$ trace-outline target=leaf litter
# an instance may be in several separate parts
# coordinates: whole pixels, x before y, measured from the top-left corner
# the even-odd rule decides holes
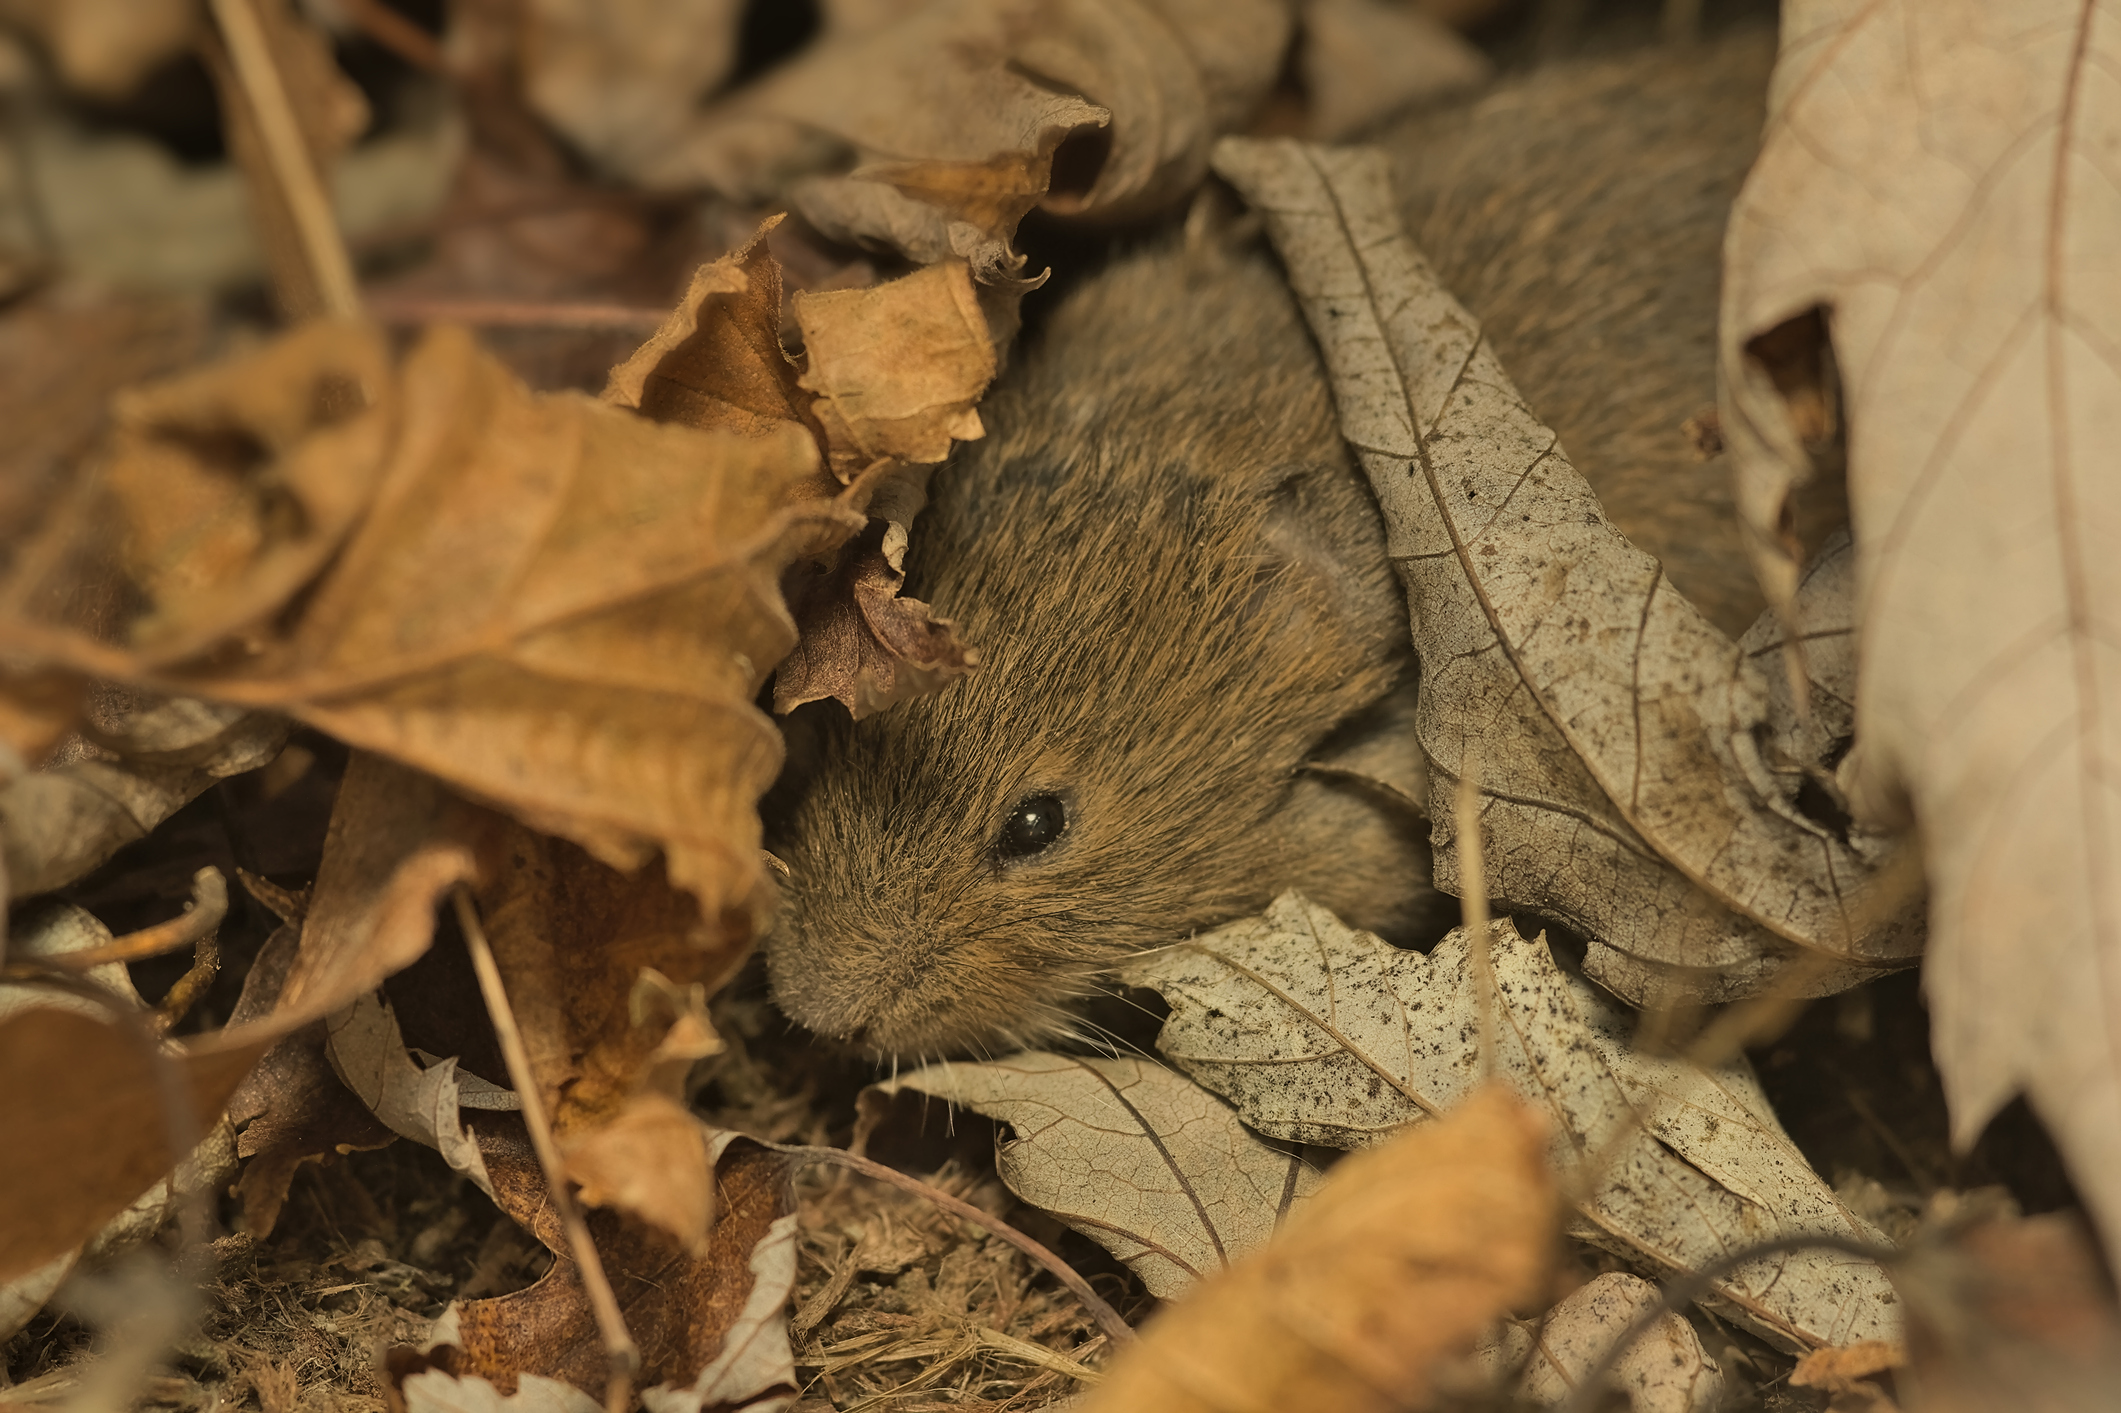
[[[690,1312],[661,1294],[636,1299],[645,1381],[657,1408],[796,1396],[796,1376],[815,1378],[836,1406],[887,1394],[879,1365],[925,1360],[925,1368],[896,1397],[933,1391],[934,1406],[960,1406],[991,1393],[1010,1402],[1099,1382],[1098,1342],[1070,1300],[1039,1287],[1016,1249],[993,1243],[912,1200],[814,1177],[802,1179],[801,1228],[788,1215],[778,1158],[702,1126],[682,1109],[704,1073],[740,1102],[746,1123],[815,1124],[808,1094],[773,1094],[709,1018],[706,1000],[734,971],[765,907],[749,808],[768,776],[725,761],[756,761],[772,738],[754,733],[709,773],[722,812],[702,829],[685,805],[657,812],[654,788],[706,779],[621,760],[614,776],[569,777],[565,741],[508,735],[529,713],[514,685],[591,679],[668,692],[687,646],[657,601],[676,586],[674,600],[695,615],[740,602],[759,616],[716,643],[705,662],[742,705],[783,653],[793,696],[837,696],[850,710],[866,713],[974,667],[977,654],[898,590],[927,468],[956,438],[978,434],[977,398],[1003,363],[1023,280],[1013,228],[1042,198],[1049,213],[1121,215],[1168,207],[1196,185],[1213,141],[1275,83],[1288,19],[1263,7],[1179,58],[1161,45],[1194,23],[1187,6],[1067,7],[1065,21],[1011,37],[1015,52],[969,44],[951,58],[964,71],[949,81],[1008,95],[1040,116],[982,153],[926,151],[887,124],[843,117],[801,130],[836,101],[892,90],[889,83],[818,85],[866,56],[880,77],[912,58],[914,29],[836,11],[810,62],[802,60],[706,109],[706,123],[691,109],[730,70],[708,22],[699,47],[663,55],[671,65],[661,86],[637,94],[634,111],[682,125],[724,122],[721,141],[821,178],[795,192],[796,206],[827,232],[885,243],[924,268],[874,287],[784,300],[780,265],[764,255],[763,231],[725,260],[710,262],[642,355],[615,371],[602,403],[532,394],[465,338],[431,333],[408,354],[361,333],[301,331],[249,360],[250,377],[194,374],[122,402],[107,451],[72,507],[47,505],[30,553],[6,561],[10,663],[42,664],[39,677],[15,678],[8,738],[33,757],[65,726],[81,677],[114,678],[173,696],[180,714],[198,707],[193,695],[290,713],[370,750],[356,753],[313,898],[261,879],[254,890],[294,925],[268,951],[236,1030],[181,1045],[206,1115],[259,1049],[273,1051],[245,1102],[257,1140],[248,1156],[270,1155],[244,1197],[253,1236],[226,1239],[214,1252],[224,1269],[242,1267],[277,1217],[298,1224],[305,1200],[327,1221],[367,1202],[342,1184],[321,1205],[311,1164],[373,1139],[364,1107],[310,1130],[299,1124],[337,1084],[316,1018],[388,972],[445,961],[450,948],[430,952],[432,906],[444,889],[470,884],[491,921],[518,1006],[541,1046],[531,1069],[545,1101],[567,1124],[579,1123],[569,1165],[606,1230],[633,1224],[610,1254],[621,1286],[654,1269],[707,1302]],[[352,1358],[355,1345],[387,1329],[390,1343],[429,1340],[440,1303],[429,1296],[455,1289],[462,1302],[430,1357],[503,1385],[530,1366],[571,1371],[543,1399],[578,1406],[599,1385],[608,1340],[589,1317],[565,1258],[545,1268],[511,1223],[492,1222],[469,1278],[445,1277],[421,1264],[455,1243],[468,1202],[438,1162],[428,1172],[452,1196],[430,1201],[407,1266],[383,1249],[349,1250],[340,1260],[363,1280],[302,1299],[351,1296],[362,1317],[343,1330],[336,1319],[308,1321],[338,1339],[338,1354],[292,1359],[281,1342],[232,1356],[227,1344],[175,1377],[151,1376],[150,1392],[178,1404],[255,1396],[262,1409],[293,1408],[309,1387],[362,1387],[359,1397],[452,1401],[467,1395],[435,1389],[438,1367],[381,1385]],[[1606,979],[1641,1000],[1745,994],[1779,969],[1808,989],[1829,989],[1905,957],[1883,910],[1840,897],[1823,925],[1737,896],[1672,822],[1703,803],[1616,795],[1610,739],[1582,752],[1591,782],[1579,796],[1609,810],[1617,801],[1623,829],[1637,830],[1635,866],[1676,904],[1692,942],[1720,939],[1730,956],[1676,946],[1663,956],[1641,929],[1586,930]],[[1720,709],[1781,755],[1750,756],[1736,732],[1705,731],[1725,800],[1748,800],[1736,823],[1771,839],[1784,824],[1802,834],[1797,848],[1881,874],[1879,841],[1840,837],[1799,809],[1797,782],[1830,771],[1835,723],[1812,716],[1814,701],[1850,698],[1846,657],[1791,687],[1770,669],[1796,655],[1797,623],[1787,619],[1735,646],[1687,624],[1683,601],[1673,639],[1729,657],[1735,686]],[[1340,1238],[1340,1254],[1295,1257],[1349,1210],[1368,1213],[1354,1229],[1399,1230],[1362,1203],[1413,1201],[1427,1219],[1450,1205],[1438,1198],[1389,1197],[1368,1154],[1339,1164],[1344,1182],[1315,1195],[1316,1170],[1304,1155],[1245,1134],[1229,1111],[1166,1072],[1137,1061],[1049,1057],[1079,1073],[1133,1065],[1123,1092],[1173,1088],[1159,1104],[1206,1117],[1224,1149],[1256,1150],[1261,1173],[1284,1175],[1274,1204],[1255,1199],[1249,1216],[1206,1226],[1207,1247],[1257,1245],[1284,1218],[1283,1239],[1268,1241],[1227,1275],[1241,1284],[1247,1270],[1281,1269],[1267,1287],[1319,1285],[1319,1300],[1358,1302],[1393,1288],[1388,1279],[1334,1284],[1334,1272],[1401,1257]],[[746,513],[764,558],[734,569],[737,588],[685,598],[686,574],[712,578],[716,547],[672,545],[664,561],[613,535],[661,519],[655,508],[684,502],[626,491],[657,484],[659,446],[674,475],[689,446],[693,460],[736,464],[745,456],[728,434],[767,450],[737,480],[765,471]],[[431,1019],[408,1010],[377,1050],[417,1087],[489,1139],[513,1096],[473,1071],[499,1076],[488,1040],[461,1026],[433,1051]],[[1311,1352],[1275,1367],[1311,1391],[1344,1376],[1396,1400],[1408,1387],[1457,1377],[1418,1341],[1364,1347],[1332,1332],[1300,1332]],[[606,479],[540,525],[536,499],[522,500],[524,457],[511,467],[507,446],[586,447],[587,482],[616,465],[631,479]],[[1409,44],[1423,22],[1356,4],[1311,6],[1308,63],[1351,58],[1381,34]],[[162,1064],[149,1049],[121,1080],[92,1066],[35,1121],[63,1106],[76,1122],[153,1130],[152,1108],[143,1122],[113,1111],[111,1096],[147,1095]],[[493,56],[529,43],[533,90],[542,64],[583,50],[511,34],[467,5],[455,73],[468,92],[504,70]],[[1538,1307],[1558,1294],[1537,1251],[1504,1284],[1431,1331],[1437,1350],[1467,1346],[1504,1306]],[[10,1349],[29,1351],[36,1402],[74,1387],[67,1369],[45,1367],[71,1340],[77,1348],[85,1327],[50,1321]],[[555,111],[573,103],[571,123],[614,107],[604,102],[642,37],[615,32],[603,74],[580,75],[573,98],[535,100]],[[113,778],[147,781],[158,763],[154,746],[124,730],[91,736]],[[1249,1407],[1258,1390],[1236,1389],[1180,1346],[1174,1368],[1203,1406]],[[1678,1130],[1644,1086],[1615,1079],[1619,1107],[1647,1109],[1641,1145],[1673,1145]],[[1479,66],[1440,32],[1423,39],[1438,55],[1432,89],[1477,81]],[[79,874],[124,841],[111,821],[87,825],[61,870]],[[101,1063],[123,1049],[115,1037],[136,1021],[84,1016],[95,1037],[58,1042]],[[512,1212],[550,1238],[543,1185],[513,1167]],[[1791,972],[1786,944],[1819,946],[1861,964],[1856,971]],[[1662,1063],[1628,1054],[1609,1012],[1590,1028],[1617,1074]],[[724,1200],[700,1197],[699,1171],[673,1156],[689,1144],[707,1155],[705,1172],[731,1162],[755,1175],[714,1181]],[[1451,435],[1530,444],[1538,439],[1509,406],[1506,381],[1500,422]],[[1815,608],[1850,623],[1847,575],[1817,575]],[[1508,1265],[1498,1240],[1462,1257],[1467,1278],[1497,1279]],[[1529,675],[1551,718],[1579,706],[1559,676]],[[6,1032],[40,1072],[60,1060],[34,1026]],[[974,5],[935,7],[951,14],[959,35],[992,35],[993,11]],[[444,406],[486,407],[485,431],[452,442]],[[443,544],[471,544],[461,527],[500,532],[479,554],[446,563]],[[1658,708],[1700,695],[1704,670],[1684,667]],[[742,495],[708,491],[692,524],[719,522]],[[1551,913],[1587,907],[1582,889],[1528,895]],[[187,776],[155,809],[178,810],[191,793],[226,788]],[[1746,1089],[1718,1122],[1744,1117],[1759,1131],[1764,1111]],[[1599,1009],[1579,980],[1554,972],[1539,983]],[[621,870],[666,856],[676,886],[650,875],[630,882]],[[489,162],[510,96],[482,108]],[[1357,106],[1313,117],[1319,131],[1360,126]],[[1589,563],[1625,563],[1593,537],[1569,551]],[[469,733],[450,718],[458,701],[481,700],[486,712]],[[740,1237],[700,1243],[701,1224],[751,1223]],[[1453,789],[1459,756],[1440,755],[1431,790]],[[560,3],[538,5],[538,23],[585,23]],[[778,1310],[792,1285],[795,1349],[779,1333]],[[301,307],[298,284],[312,270],[281,271],[283,301]],[[1275,1298],[1253,1294],[1236,1306],[1247,1319],[1276,1309]],[[122,581],[128,596],[95,601],[79,587]],[[595,142],[579,138],[595,160],[611,162],[615,127]],[[172,520],[155,501],[165,486],[189,497]],[[1449,1124],[1418,1123],[1406,1141],[1436,1143]],[[983,1098],[1022,1128],[1021,1100]],[[1065,1146],[1075,1106],[1043,1130]],[[824,1230],[838,1208],[838,1238],[814,1243],[797,1232]],[[803,362],[782,351],[780,330],[802,335]],[[617,719],[643,729],[624,742],[637,751],[651,712]],[[652,1168],[651,1190],[627,1190],[628,1173]],[[438,772],[480,804],[451,797],[428,774]],[[1410,1242],[1435,1236],[1434,1222],[1408,1221]],[[84,1280],[77,1309],[96,1320],[92,1286]],[[1152,1149],[1166,1137],[1159,1124],[1135,1125]],[[166,1140],[136,1147],[165,1167]],[[1416,595],[1417,623],[1444,600]],[[1213,1307],[1179,1302],[1180,1325]],[[526,607],[493,591],[529,585]],[[268,188],[279,176],[252,162],[253,182]],[[1034,74],[1044,91],[1011,89],[1011,79]],[[1378,115],[1413,90],[1370,99]],[[368,1291],[389,1289],[390,1313],[379,1313]],[[609,699],[581,710],[601,728]],[[1499,1185],[1452,1200],[1500,1200]],[[1505,1222],[1517,1236],[1538,1233],[1540,1222]],[[955,1066],[954,1083],[995,1067]],[[485,599],[460,593],[465,582],[488,584]],[[549,192],[572,190],[546,166]],[[878,384],[878,374],[910,374],[916,381]],[[1450,834],[1450,810],[1438,810],[1440,838]],[[904,335],[927,355],[905,360]],[[502,509],[490,527],[474,506]],[[1126,43],[1096,25],[1120,23]],[[786,112],[773,116],[776,81]],[[109,534],[109,525],[131,525],[132,534]]]

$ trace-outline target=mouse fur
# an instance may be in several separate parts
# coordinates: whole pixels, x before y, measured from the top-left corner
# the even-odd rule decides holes
[[[990,431],[937,475],[908,566],[910,590],[958,619],[982,662],[965,680],[862,721],[828,720],[816,744],[812,777],[775,849],[789,869],[767,965],[780,1005],[812,1030],[907,1060],[1035,1045],[1072,1031],[1074,1001],[1097,990],[1114,961],[1256,910],[1292,885],[1374,932],[1403,937],[1432,912],[1425,824],[1405,802],[1304,767],[1414,686],[1404,601],[1387,559],[1376,505],[1340,438],[1325,375],[1278,268],[1266,254],[1174,240],[1119,260],[1056,307],[1039,341],[981,409]],[[1048,848],[1006,858],[997,843],[1018,802],[1049,793],[1064,802],[1066,827]]]

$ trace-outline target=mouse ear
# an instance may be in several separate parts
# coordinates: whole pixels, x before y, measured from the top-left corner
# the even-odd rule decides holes
[[[1309,608],[1299,612],[1293,603],[1283,610],[1305,625],[1297,631],[1315,632],[1323,616],[1350,652],[1368,661],[1412,651],[1404,597],[1387,557],[1382,519],[1368,486],[1346,465],[1304,467],[1281,478],[1269,493],[1261,537],[1264,551],[1247,612],[1264,613],[1292,587]]]

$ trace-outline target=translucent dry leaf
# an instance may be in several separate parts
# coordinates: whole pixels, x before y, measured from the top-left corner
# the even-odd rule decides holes
[[[1547,1120],[1551,1159],[1577,1206],[1575,1233],[1655,1273],[1699,1269],[1767,1239],[1810,1233],[1878,1242],[1877,1232],[1843,1207],[1782,1130],[1745,1061],[1713,1072],[1631,1050],[1627,1020],[1597,990],[1559,969],[1543,939],[1525,940],[1507,919],[1491,924],[1486,983],[1463,928],[1426,955],[1394,948],[1294,894],[1285,894],[1267,913],[1133,963],[1126,979],[1159,991],[1173,1007],[1157,1044],[1166,1058],[1232,1103],[1252,1128],[1291,1141],[1360,1148],[1385,1141],[1402,1126],[1446,1112],[1479,1085],[1484,1007],[1499,1039],[1494,1071]],[[1836,1252],[1805,1250],[1746,1262],[1714,1285],[1711,1306],[1785,1348],[1808,1348],[1894,1334],[1898,1319],[1890,1283],[1877,1265]]]
[[[2121,140],[2121,19],[2094,0],[2014,3],[1813,0],[1789,6],[1762,155],[1733,214],[1722,320],[1723,417],[1768,584],[1786,596],[1795,575],[1774,534],[1783,501],[1809,468],[1804,448],[1822,391],[1805,373],[1817,347],[1784,348],[1793,319],[1824,309],[1843,391],[1861,650],[1857,745],[1843,773],[1857,815],[1917,822],[1933,894],[1926,986],[1956,1139],[1968,1143],[2014,1092],[2028,1091],[2118,1256],[2121,1244],[2121,814],[2116,646],[2121,634],[2121,485],[2111,465],[2121,434],[2121,196],[2112,165]]]
[[[1026,1052],[987,1063],[943,1063],[874,1086],[886,1095],[912,1089],[1008,1123],[1016,1134],[997,1149],[997,1170],[1014,1193],[1097,1242],[1132,1267],[1154,1295],[1173,1295],[1264,1242],[1295,1201],[1316,1189],[1320,1175],[1297,1155],[1261,1141],[1214,1095],[1164,1067],[1145,1060]]]
[[[1277,1413],[1297,1407],[1354,1413],[1422,1407],[1494,1318],[1539,1296],[1549,1275],[1557,1208],[1539,1119],[1504,1090],[1484,1089],[1451,1115],[1343,1162],[1265,1247],[1207,1280],[1160,1313],[1080,1405],[1083,1413]]]
[[[1487,764],[1480,783],[1489,886],[1497,899],[1563,918],[1591,940],[1587,970],[1638,1002],[1683,993],[1716,1000],[1752,993],[1777,978],[1817,995],[1909,959],[1921,945],[1912,919],[1868,917],[1864,897],[1888,848],[1878,841],[1851,841],[1791,807],[1760,757],[1753,730],[1768,716],[1766,677],[1612,526],[1549,432],[1522,403],[1469,314],[1442,287],[1399,227],[1382,153],[1230,139],[1218,150],[1217,165],[1263,212],[1326,357],[1344,430],[1384,508],[1390,552],[1405,578],[1423,676],[1418,732],[1430,762],[1439,887],[1456,889],[1459,866],[1449,803],[1470,752]]]

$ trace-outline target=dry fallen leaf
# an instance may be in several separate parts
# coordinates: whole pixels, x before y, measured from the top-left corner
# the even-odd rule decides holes
[[[1159,1065],[1144,1060],[1027,1052],[984,1063],[942,1063],[871,1087],[886,1097],[909,1089],[973,1109],[1012,1126],[1016,1135],[997,1147],[997,1170],[1013,1192],[1100,1244],[1133,1268],[1154,1295],[1172,1296],[1265,1241],[1295,1202],[1317,1190],[1320,1175],[1298,1156],[1261,1141],[1215,1096]]]
[[[1383,1141],[1402,1126],[1445,1112],[1475,1088],[1483,1075],[1483,1008],[1493,1017],[1495,1073],[1548,1119],[1552,1161],[1578,1207],[1573,1233],[1659,1274],[1704,1268],[1766,1240],[1806,1233],[1883,1243],[1871,1228],[1843,1207],[1783,1131],[1744,1061],[1713,1072],[1630,1050],[1628,1022],[1597,991],[1559,969],[1542,938],[1526,941],[1506,918],[1491,925],[1485,972],[1461,928],[1426,955],[1394,948],[1287,893],[1264,915],[1146,957],[1127,969],[1128,982],[1160,991],[1173,1008],[1157,1043],[1173,1064],[1231,1101],[1252,1128],[1291,1141],[1355,1148]],[[1809,1250],[1758,1258],[1714,1283],[1710,1306],[1783,1347],[1800,1349],[1896,1334],[1898,1317],[1891,1285],[1877,1265],[1836,1252]]]
[[[238,1131],[237,1154],[245,1162],[235,1191],[241,1205],[240,1229],[255,1238],[262,1238],[275,1227],[298,1166],[329,1155],[385,1146],[395,1138],[349,1090],[330,1068],[323,1022],[314,1022],[277,1040],[230,1097],[226,1115]],[[230,1017],[231,1027],[257,1021],[271,1014],[295,960],[308,899],[302,894],[264,944],[244,978],[243,991]],[[255,894],[261,885],[245,877]]]
[[[1292,31],[1291,8],[1270,0],[1209,4],[1202,0],[1071,0],[1058,4],[1008,0],[943,0],[919,7],[832,6],[817,39],[766,76],[700,109],[685,101],[619,131],[545,107],[598,161],[656,187],[708,186],[743,202],[792,198],[806,219],[837,240],[892,247],[923,264],[965,258],[987,285],[1014,285],[1024,262],[1010,244],[1017,218],[1035,202],[1057,211],[1124,220],[1167,208],[1200,184],[1214,137],[1241,128],[1281,74]]]
[[[1522,1371],[1515,1388],[1519,1396],[1542,1408],[1558,1406],[1587,1379],[1615,1342],[1662,1299],[1659,1291],[1641,1278],[1618,1271],[1599,1276],[1561,1300],[1537,1322],[1506,1322],[1492,1342],[1483,1342],[1483,1358],[1497,1368]],[[1626,1394],[1630,1413],[1714,1413],[1723,1406],[1725,1383],[1720,1367],[1707,1356],[1693,1327],[1680,1314],[1668,1312],[1630,1346],[1608,1374],[1608,1384]]]
[[[1105,1380],[1078,1405],[1085,1413],[1275,1413],[1290,1409],[1380,1410],[1419,1407],[1497,1315],[1537,1298],[1549,1275],[1557,1209],[1539,1120],[1506,1091],[1488,1088],[1438,1123],[1418,1126],[1392,1142],[1345,1160],[1264,1248],[1191,1290],[1148,1324],[1140,1345],[1113,1363]]]
[[[1789,8],[1763,152],[1733,215],[1722,319],[1723,421],[1765,583],[1786,598],[1796,573],[1775,532],[1792,487],[1805,480],[1825,389],[1805,316],[1824,310],[1845,411],[1861,655],[1857,745],[1840,773],[1858,818],[1919,825],[1933,898],[1926,982],[1956,1141],[1967,1145],[2021,1088],[2048,1124],[2116,1256],[2121,1258],[2121,996],[2110,977],[2121,948],[2121,833],[2113,826],[2121,715],[2113,703],[2121,502],[2109,463],[2121,422],[2121,317],[2112,247],[2121,201],[2107,166],[2121,132],[2112,83],[2121,37],[2104,7],[2081,0],[1916,5],[1812,0]]]
[[[431,331],[394,372],[380,362],[373,334],[324,325],[134,399],[102,478],[137,531],[119,565],[149,605],[116,642],[21,614],[0,625],[0,643],[27,656],[114,680],[142,680],[227,701],[284,709],[347,741],[418,765],[622,866],[638,866],[660,844],[673,876],[715,921],[754,911],[764,898],[754,801],[778,768],[779,739],[749,697],[794,637],[774,585],[781,567],[834,531],[825,512],[784,505],[788,492],[817,474],[815,442],[793,426],[759,438],[658,425],[571,394],[533,396],[457,329]],[[105,543],[95,524],[56,524],[48,560],[64,567]],[[273,492],[309,498],[314,516],[275,514]],[[330,553],[329,569],[308,584],[296,612],[273,617]]]
[[[1760,757],[1753,729],[1768,716],[1766,677],[1611,526],[1546,429],[1524,408],[1470,316],[1444,291],[1399,229],[1382,153],[1231,140],[1218,149],[1218,166],[1265,214],[1333,375],[1343,428],[1382,501],[1392,556],[1407,580],[1417,650],[1424,664],[1419,735],[1430,760],[1438,886],[1456,890],[1460,867],[1449,802],[1470,754],[1486,763],[1480,784],[1489,887],[1498,900],[1560,917],[1591,940],[1586,971],[1635,1002],[1748,995],[1775,981],[1817,995],[1910,959],[1922,945],[1914,918],[1867,918],[1864,892],[1895,845],[1881,836],[1843,836],[1799,812]]]
[[[701,1413],[755,1406],[777,1406],[795,1382],[784,1312],[795,1274],[795,1220],[784,1159],[735,1133],[709,1131],[693,1120],[693,1137],[705,1153],[723,1197],[710,1241],[696,1254],[663,1232],[609,1211],[589,1214],[590,1229],[640,1354],[641,1403],[652,1413]],[[550,1203],[547,1184],[516,1120],[480,1120],[479,1141],[501,1207],[554,1251],[553,1265],[534,1285],[508,1295],[456,1303],[443,1313],[421,1355],[398,1350],[389,1357],[392,1380],[410,1413],[431,1413],[486,1399],[477,1386],[513,1395],[522,1381],[555,1379],[577,1390],[604,1390],[608,1364],[589,1303]],[[564,1407],[596,1409],[598,1400],[545,1391]]]
[[[948,682],[977,659],[923,603],[899,596],[908,527],[924,501],[925,464],[944,460],[955,440],[984,435],[974,405],[998,369],[998,337],[960,261],[870,288],[796,297],[796,310],[805,339],[806,367],[790,361],[780,343],[782,272],[764,242],[774,217],[742,249],[698,269],[684,299],[653,337],[612,373],[603,397],[660,421],[761,435],[791,426],[816,435],[831,470],[790,491],[790,500],[825,500],[847,526],[870,523],[870,532],[845,543],[828,543],[786,572],[782,584],[800,636],[775,675],[775,710],[785,712],[808,701],[835,697],[858,717]]]
[[[653,1222],[692,1246],[705,1241],[714,1217],[714,1175],[693,1120],[683,1108],[684,1082],[692,1063],[723,1048],[706,1013],[707,998],[722,988],[748,953],[749,937],[704,922],[692,897],[671,887],[657,864],[624,875],[566,843],[513,827],[503,848],[511,865],[479,890],[485,925],[570,1177],[581,1185],[586,1204],[619,1206]]]

